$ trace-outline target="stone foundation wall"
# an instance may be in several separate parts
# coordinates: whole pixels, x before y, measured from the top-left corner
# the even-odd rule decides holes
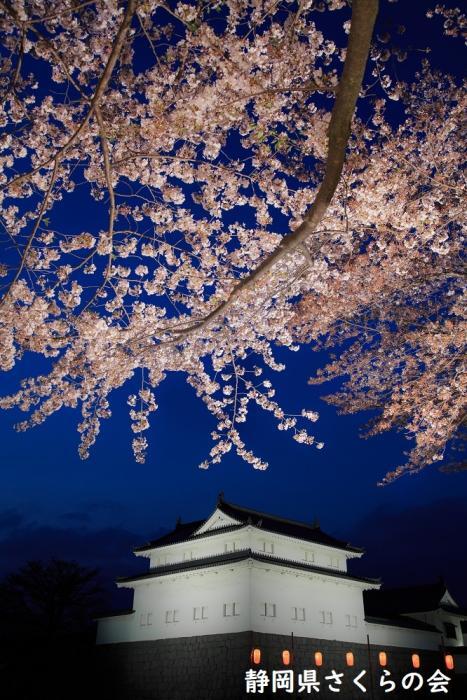
[[[250,661],[251,650],[255,647],[261,648],[261,664],[257,668],[265,669],[271,677],[272,670],[284,669],[281,659],[282,649],[292,650],[291,636],[284,636],[245,632],[236,634],[214,635],[107,645],[96,648],[100,677],[100,687],[105,689],[108,700],[237,700],[254,697],[245,691],[245,671],[253,667]],[[411,655],[415,650],[387,647],[388,669],[397,685],[395,692],[387,693],[379,686],[381,671],[378,661],[379,647],[371,648],[370,654],[366,645],[352,644],[295,637],[293,641],[293,667],[297,681],[299,671],[314,668],[314,651],[321,651],[324,659],[323,667],[317,670],[321,682],[319,694],[312,691],[312,697],[325,700],[338,698],[342,700],[434,697],[426,685],[418,692],[400,689],[401,677],[412,670]],[[418,651],[421,662],[420,672],[425,680],[439,667],[445,673],[441,652]],[[449,694],[439,693],[435,696],[463,700],[467,698],[466,678],[446,671],[453,679],[449,686]],[[345,673],[339,693],[330,691],[324,677],[333,670]],[[298,693],[297,685],[293,694],[279,689],[273,697],[294,698],[311,697],[305,692]],[[368,688],[365,694],[352,683],[352,679],[365,668],[367,672],[361,682]],[[356,661],[353,669],[345,666],[345,652],[352,650]],[[265,691],[261,697],[272,697],[271,686]]]

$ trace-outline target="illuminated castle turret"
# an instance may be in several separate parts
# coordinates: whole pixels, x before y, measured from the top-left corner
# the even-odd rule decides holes
[[[169,649],[208,648],[212,642],[215,648],[230,646],[236,639],[244,650],[243,667],[248,662],[248,651],[254,643],[267,650],[272,664],[275,647],[294,644],[304,650],[324,649],[336,662],[348,649],[364,655],[371,648],[376,660],[382,648],[390,660],[399,664],[405,649],[437,652],[447,646],[462,646],[464,642],[461,622],[467,612],[459,608],[442,582],[435,585],[380,592],[380,581],[350,574],[347,565],[349,560],[363,555],[363,550],[326,534],[316,523],[310,525],[262,513],[226,502],[220,493],[216,507],[208,519],[187,523],[178,521],[173,531],[134,550],[135,555],[149,558],[149,570],[139,575],[117,579],[117,586],[134,589],[133,610],[99,619],[97,644],[123,649],[131,656],[135,649],[152,649],[163,669],[175,661]]]

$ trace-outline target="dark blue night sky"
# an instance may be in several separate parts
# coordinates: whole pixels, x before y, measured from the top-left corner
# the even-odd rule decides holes
[[[227,500],[307,522],[319,517],[322,529],[368,549],[357,570],[382,577],[389,583],[431,580],[443,574],[454,593],[462,600],[466,586],[465,537],[467,530],[467,473],[447,475],[432,467],[380,489],[375,482],[400,461],[407,441],[393,433],[368,440],[358,438],[362,417],[336,415],[334,408],[319,404],[319,388],[305,385],[311,368],[320,358],[307,349],[291,355],[288,368],[276,382],[290,409],[303,406],[321,410],[321,419],[314,425],[317,436],[327,444],[321,452],[298,444],[287,434],[277,431],[269,416],[259,413],[245,425],[245,438],[270,465],[266,472],[255,471],[230,454],[223,463],[206,472],[197,468],[209,449],[209,432],[214,426],[211,417],[182,378],[170,376],[159,393],[160,407],[153,422],[151,446],[146,465],[134,464],[130,448],[130,429],[125,404],[114,397],[114,416],[107,421],[89,460],[81,462],[76,453],[77,436],[75,430],[78,415],[68,410],[52,417],[47,423],[26,433],[14,433],[11,428],[12,414],[1,415],[0,566],[4,572],[31,558],[64,557],[102,568],[108,584],[113,576],[145,566],[130,555],[131,547],[157,534],[159,530],[172,528],[179,514],[184,521],[207,517],[214,508],[217,494],[223,490]],[[13,389],[13,372],[7,379]]]
[[[87,462],[76,455],[78,413],[63,409],[43,425],[25,433],[15,433],[11,428],[20,415],[0,412],[0,574],[10,571],[28,559],[60,557],[100,567],[109,586],[113,576],[144,568],[144,561],[133,559],[130,548],[174,526],[178,515],[185,521],[207,517],[214,508],[218,492],[224,491],[226,500],[307,522],[319,518],[323,530],[367,549],[367,554],[354,570],[381,577],[389,584],[431,581],[443,574],[457,602],[467,604],[467,472],[448,475],[431,466],[415,476],[402,478],[389,487],[380,488],[375,484],[391,469],[404,462],[403,451],[409,446],[403,436],[392,433],[363,441],[358,434],[366,416],[341,416],[319,399],[329,388],[307,386],[307,380],[317,367],[324,365],[325,357],[306,348],[297,353],[278,354],[288,362],[286,371],[274,377],[279,403],[292,414],[306,408],[319,411],[320,419],[313,427],[316,438],[326,444],[322,451],[296,444],[288,433],[278,432],[268,414],[252,413],[241,431],[247,445],[270,464],[267,472],[257,472],[230,453],[221,464],[202,472],[197,465],[208,455],[214,420],[181,377],[170,375],[156,394],[160,409],[153,415],[147,463],[141,466],[133,462],[125,388],[112,397],[113,418],[104,422],[102,432]],[[404,3],[404,14],[398,5],[383,3],[380,25],[399,20],[403,13],[409,36],[417,37],[417,46],[433,46],[432,60],[444,70],[459,71],[459,44],[444,39],[442,51],[436,41],[441,23],[424,21],[422,33],[412,3]],[[15,391],[21,378],[38,374],[45,366],[31,354],[9,374],[2,376],[1,395]]]

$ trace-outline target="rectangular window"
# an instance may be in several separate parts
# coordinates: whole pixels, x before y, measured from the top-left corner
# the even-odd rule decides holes
[[[274,545],[272,542],[262,541],[261,544],[261,548],[264,553],[274,554]]]
[[[305,621],[305,609],[302,607],[292,607],[292,613],[291,618],[292,620],[301,621]]]
[[[175,623],[179,621],[179,611],[177,610],[167,610],[165,614],[165,621],[167,624],[170,623]]]
[[[313,563],[315,559],[314,551],[304,550],[304,555],[303,557],[304,561],[308,562]]]
[[[268,603],[263,603],[261,606],[261,616],[268,617],[276,617],[276,604]]]
[[[338,557],[330,557],[330,567],[335,568],[339,568],[340,564],[340,561]]]
[[[189,561],[193,559],[193,552],[191,551],[185,551],[183,554],[183,560],[185,561]]]
[[[239,607],[238,603],[234,602],[232,603],[224,603],[223,608],[223,617],[238,616],[239,614]]]
[[[320,611],[319,615],[319,619],[322,624],[332,624],[333,622],[332,612],[328,611]]]
[[[224,547],[224,551],[227,552],[232,552],[236,551],[236,545],[235,541],[231,541],[233,542],[229,542],[225,543]]]
[[[447,638],[453,639],[457,639],[456,626],[455,624],[449,623],[445,622],[447,623],[444,623],[445,634]]]
[[[345,615],[345,626],[348,627],[353,627],[353,628],[357,627],[357,616],[353,615],[347,615],[349,614]]]
[[[203,620],[207,619],[207,608],[208,607],[204,606],[193,607],[193,619],[196,620]]]
[[[144,613],[140,614],[140,626],[148,626],[152,625],[152,612],[146,612],[148,613]]]

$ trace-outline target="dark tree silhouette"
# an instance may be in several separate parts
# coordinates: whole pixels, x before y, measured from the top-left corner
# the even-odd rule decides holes
[[[95,632],[93,619],[98,611],[102,609],[102,591],[98,578],[98,570],[85,567],[75,562],[53,559],[47,562],[30,561],[18,570],[6,576],[0,584],[0,675],[2,679],[2,697],[11,700],[46,700],[76,700],[93,696],[97,688],[94,652]]]
[[[101,588],[97,581],[98,570],[84,567],[75,562],[53,559],[49,562],[30,561],[16,572],[8,575],[0,585],[0,619],[5,627],[10,629],[10,633],[16,629],[23,634],[43,636],[52,639],[61,635],[79,632],[89,624],[100,603]]]

